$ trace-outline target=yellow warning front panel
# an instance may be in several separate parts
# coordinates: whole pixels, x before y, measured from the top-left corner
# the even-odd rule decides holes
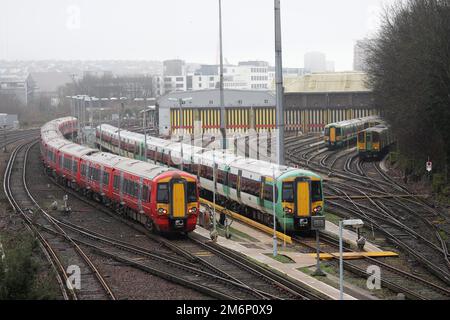
[[[335,142],[336,140],[335,128],[333,127],[331,128],[330,129],[330,140],[331,142]]]
[[[177,218],[184,217],[185,215],[185,195],[184,184],[180,183],[177,183],[173,185],[173,197],[172,201],[173,203],[173,217]]]
[[[297,192],[296,196],[297,200],[297,215],[303,217],[308,217],[310,214],[310,197],[309,182],[307,181],[297,182]]]

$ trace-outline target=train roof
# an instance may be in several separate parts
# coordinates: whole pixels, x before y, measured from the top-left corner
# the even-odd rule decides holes
[[[80,158],[81,157],[85,155],[95,153],[100,151],[96,149],[74,143],[70,143],[70,144],[64,146],[59,150],[66,154]]]
[[[52,140],[55,139],[59,138],[63,138],[62,134],[58,131],[60,130],[46,130],[48,131],[41,132],[41,139],[46,143],[47,143]]]
[[[138,160],[128,158],[105,152],[97,152],[97,153],[83,157],[83,159],[87,161],[91,161],[101,165],[105,165],[137,176],[141,176],[147,178],[152,179],[160,174],[168,171],[172,171],[172,169],[167,168],[156,165]]]
[[[242,156],[237,156],[230,150],[225,151],[221,150],[209,150],[205,148],[188,144],[183,144],[183,156],[184,162],[189,163],[192,157],[198,161],[211,165],[215,161],[219,167],[224,166],[228,166],[234,169],[252,173],[262,176],[273,176],[273,171],[275,168],[275,176],[278,177],[288,172],[293,172],[296,170],[303,175],[313,175],[319,178],[321,177],[308,170],[298,169],[286,166],[282,166],[266,161],[250,158],[246,158]],[[154,146],[171,151],[171,156],[180,157],[181,153],[181,143],[150,136],[147,136],[147,144],[149,150],[154,149]],[[140,133],[128,132],[124,130],[121,133],[121,138],[133,138],[140,142],[144,142],[144,135]],[[116,132],[118,128],[108,125],[102,125],[102,131],[105,127],[110,132]]]
[[[67,145],[72,144],[72,142],[67,140],[63,138],[57,138],[46,142],[49,147],[58,149],[58,150],[62,148],[62,147]]]
[[[365,129],[364,132],[372,132],[381,133],[388,130],[390,128],[385,124],[381,124],[379,125]]]
[[[357,118],[343,121],[339,122],[331,123],[324,127],[327,128],[334,126],[344,127],[345,126],[354,125],[369,122],[367,121],[372,121],[380,119],[381,121],[380,117],[376,116],[368,116],[370,117]]]

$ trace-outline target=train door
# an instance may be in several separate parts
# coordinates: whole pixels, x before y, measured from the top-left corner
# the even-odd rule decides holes
[[[295,210],[297,217],[309,217],[311,212],[311,199],[310,195],[311,185],[311,181],[307,178],[297,178],[295,181]]]

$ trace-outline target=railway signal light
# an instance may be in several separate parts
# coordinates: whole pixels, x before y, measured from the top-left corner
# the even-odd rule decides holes
[[[433,171],[432,170],[432,163],[431,161],[427,161],[426,166],[426,170],[429,172]]]

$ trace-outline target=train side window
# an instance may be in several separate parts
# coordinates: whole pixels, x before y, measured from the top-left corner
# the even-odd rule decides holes
[[[228,175],[229,183],[229,187],[233,189],[237,189],[237,175],[229,173]]]
[[[143,191],[142,195],[143,199],[141,199],[145,202],[150,202],[150,198],[149,187],[147,185],[143,185]]]
[[[162,203],[169,203],[169,194],[168,183],[159,183],[157,189],[157,202]]]
[[[106,185],[110,184],[109,183],[109,174],[108,172],[104,172],[103,175],[103,179],[102,183]]]
[[[218,170],[217,175],[217,183],[225,185],[228,185],[228,177],[227,172],[226,172],[222,170]]]
[[[119,185],[120,177],[118,175],[114,175],[113,186],[113,187],[115,190],[119,190]]]
[[[264,184],[264,200],[272,202],[274,201],[273,196],[273,185],[268,184]],[[276,185],[275,188],[276,189]],[[275,191],[276,194],[276,190]]]
[[[293,183],[291,182],[283,182],[282,187],[282,201],[285,202],[294,202],[294,190]]]
[[[255,181],[247,178],[242,177],[241,180],[241,192],[247,193],[254,196],[259,197],[260,193],[260,182]]]
[[[81,166],[81,174],[84,178],[86,175],[86,166],[87,165],[83,164]]]

